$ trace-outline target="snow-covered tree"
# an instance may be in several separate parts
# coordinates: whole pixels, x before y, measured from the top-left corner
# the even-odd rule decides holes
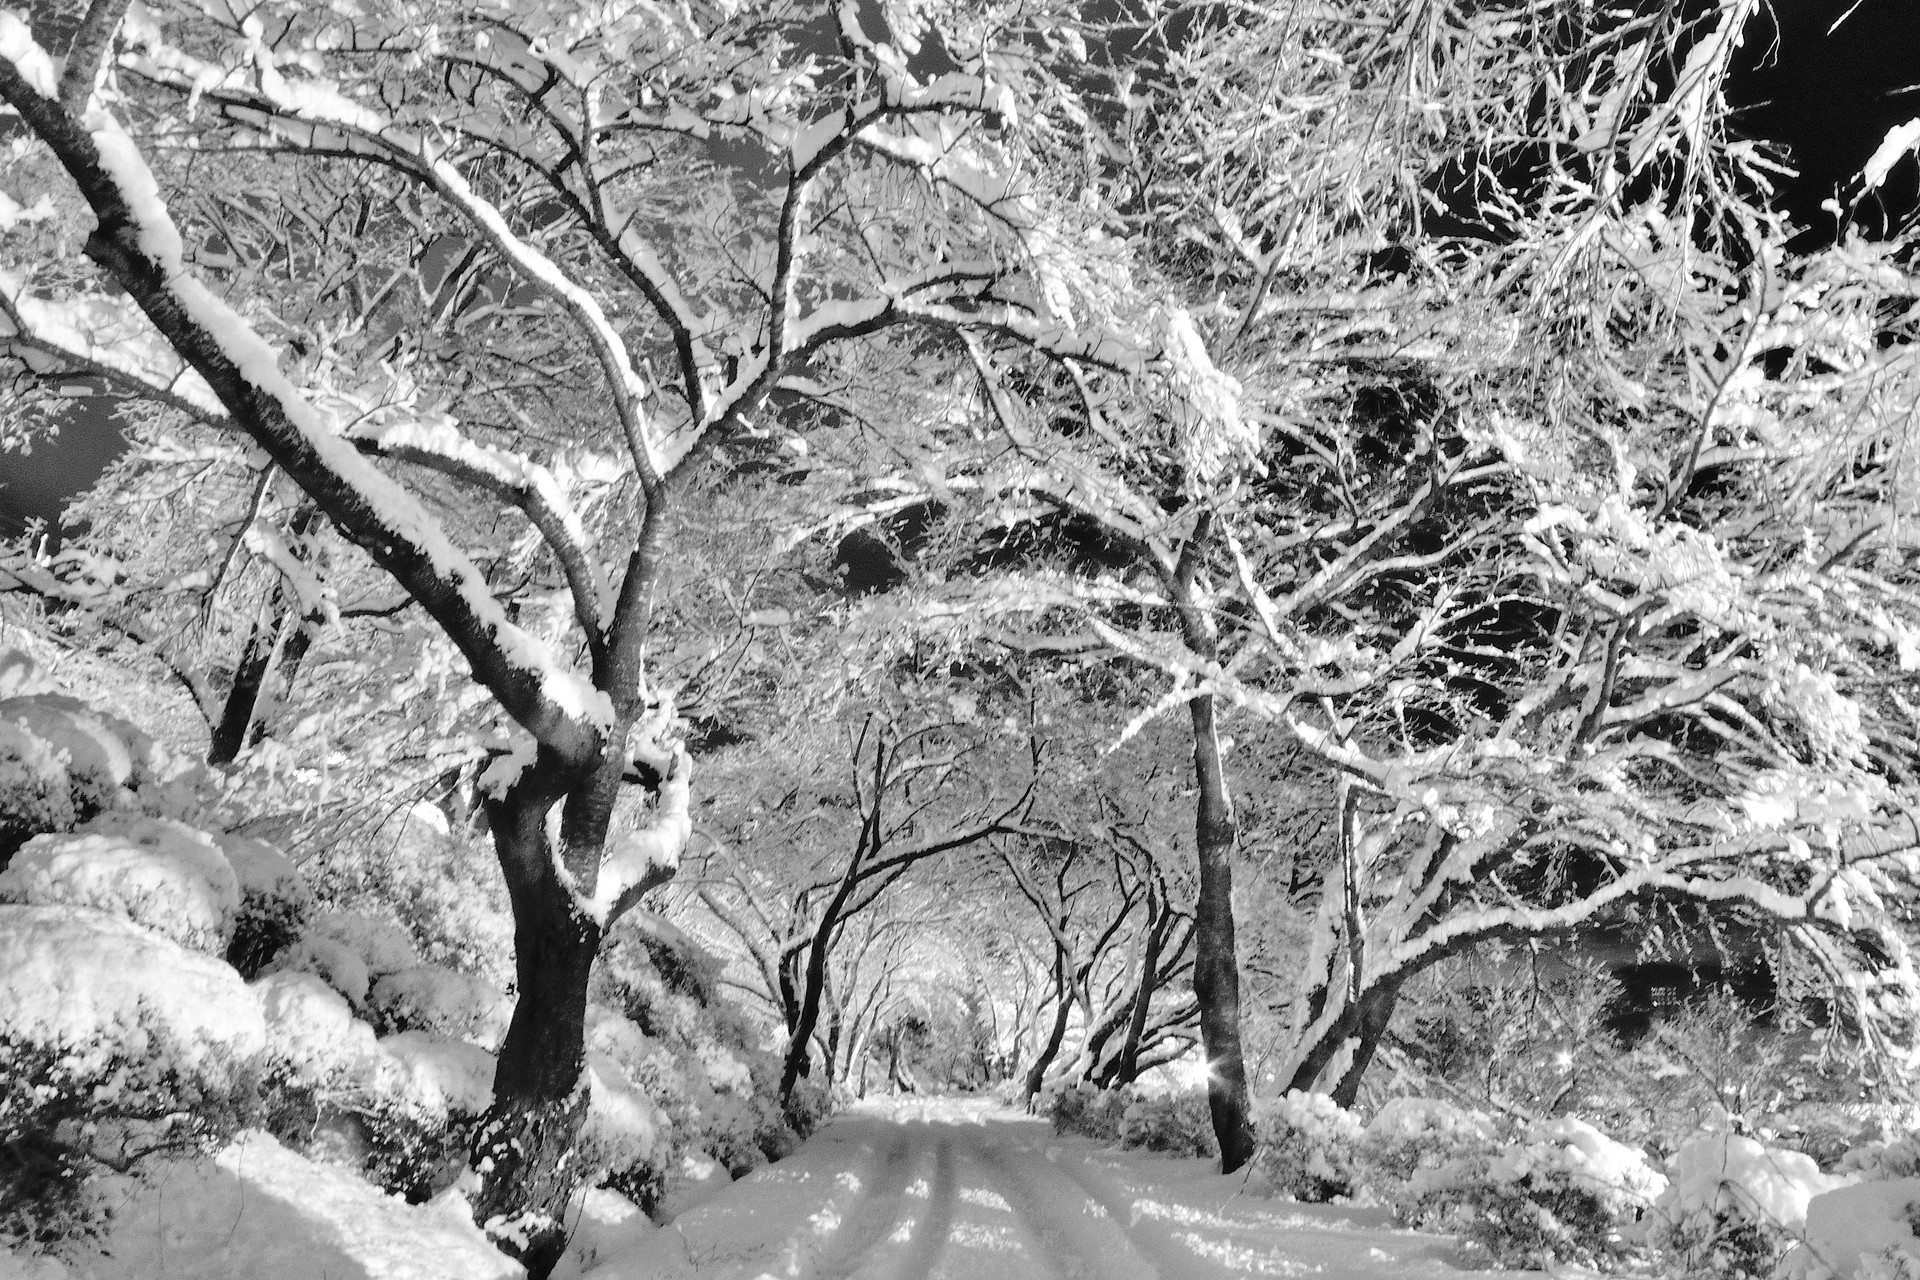
[[[519,999],[474,1157],[484,1177],[476,1215],[538,1274],[558,1257],[570,1149],[582,1115],[582,1026],[588,970],[605,929],[672,871],[688,832],[692,765],[648,660],[676,486],[722,438],[780,431],[755,417],[778,387],[810,391],[833,346],[890,328],[990,329],[1040,349],[1114,366],[1144,363],[1153,348],[1073,326],[1074,286],[1037,210],[1048,194],[1023,176],[1023,137],[1045,122],[1051,99],[1022,42],[1046,15],[974,5],[864,13],[854,4],[664,10],[652,4],[314,9],[308,5],[135,7],[101,0],[60,41],[11,13],[0,15],[0,96],[23,122],[55,216],[93,264],[6,252],[8,348],[39,367],[84,372],[251,442],[341,537],[382,568],[448,639],[496,706],[512,746],[485,775],[487,814],[514,905]],[[382,280],[350,272],[336,310],[283,317],[275,273],[222,275],[220,231],[187,196],[225,155],[242,183],[321,169],[376,187],[395,182],[425,211],[419,252],[453,253],[511,286],[475,308],[458,349],[428,348],[342,322]],[[513,508],[561,589],[542,597],[484,570],[451,507]],[[555,403],[539,364],[504,377],[517,359],[560,333],[590,371],[591,399]],[[630,781],[646,794],[636,826],[615,838],[615,802]],[[295,294],[318,289],[296,256],[282,266]]]

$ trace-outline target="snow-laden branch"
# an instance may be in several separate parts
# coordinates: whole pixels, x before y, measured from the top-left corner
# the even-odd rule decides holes
[[[524,512],[554,554],[568,582],[576,617],[591,649],[597,650],[604,642],[603,611],[608,592],[607,580],[572,502],[552,471],[522,454],[480,443],[462,434],[452,419],[421,416],[363,423],[351,432],[350,439],[381,455],[435,470],[492,492]]]
[[[0,348],[11,348],[36,372],[92,373],[119,388],[217,425],[226,423],[226,410],[199,373],[190,367],[144,317],[137,316],[125,300],[99,295],[81,295],[54,302],[32,296],[24,279],[0,268],[0,318],[8,326],[0,335]]]
[[[655,725],[639,727],[634,755],[655,769],[661,780],[644,827],[615,835],[606,842],[593,895],[579,905],[605,929],[636,904],[648,891],[672,879],[691,835],[691,761],[682,745],[676,743],[661,744],[652,736],[665,727],[666,719],[661,717]]]
[[[612,719],[612,706],[587,680],[557,662],[541,642],[511,622],[477,569],[415,497],[374,468],[281,369],[278,354],[241,316],[204,286],[185,263],[182,240],[149,169],[132,140],[105,111],[94,110],[84,127],[39,88],[49,63],[16,17],[0,13],[0,94],[51,149],[80,189],[99,221],[87,250],[129,293],[178,353],[197,371],[225,409],[315,500],[332,521],[386,569],[434,616],[505,710],[539,739],[571,759],[592,754]]]
[[[447,148],[426,135],[399,127],[383,114],[348,98],[324,82],[282,76],[266,49],[255,54],[256,75],[246,84],[238,68],[230,72],[160,43],[157,31],[146,33],[145,55],[127,54],[122,64],[151,80],[183,92],[199,90],[207,100],[261,113],[263,126],[272,128],[284,120],[309,130],[318,127],[366,144],[430,184],[497,253],[562,309],[588,343],[600,365],[636,467],[649,488],[667,474],[659,448],[659,434],[642,404],[649,391],[636,369],[627,345],[596,298],[547,256],[514,232],[498,208],[474,190],[463,172],[447,158]]]

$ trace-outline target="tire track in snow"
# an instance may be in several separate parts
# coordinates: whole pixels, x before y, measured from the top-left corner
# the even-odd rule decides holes
[[[952,1139],[942,1135],[937,1141],[932,1178],[928,1188],[928,1201],[925,1209],[912,1227],[907,1249],[898,1266],[886,1272],[890,1280],[930,1280],[946,1246],[955,1211],[956,1193],[955,1157]]]
[[[1129,1280],[1160,1280],[1162,1270],[1106,1205],[1031,1146],[1011,1137],[1000,1142],[981,1142],[976,1154],[990,1171],[1026,1235],[1035,1244],[1041,1264],[1060,1280],[1104,1280],[1108,1277],[1125,1277]]]
[[[1148,1218],[1144,1222],[1141,1207],[1130,1194],[1117,1189],[1061,1148],[1049,1148],[1044,1156],[1034,1155],[1101,1209],[1137,1255],[1151,1265],[1157,1277],[1172,1277],[1192,1274],[1194,1260],[1191,1254],[1181,1248],[1170,1232]]]
[[[849,1205],[840,1225],[819,1245],[812,1260],[811,1274],[818,1280],[846,1280],[882,1240],[900,1216],[902,1196],[913,1164],[911,1136],[903,1131],[892,1137],[883,1151],[868,1165],[867,1177],[856,1199]]]

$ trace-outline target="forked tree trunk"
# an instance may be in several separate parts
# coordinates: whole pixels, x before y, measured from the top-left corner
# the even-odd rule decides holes
[[[1204,694],[1189,703],[1194,739],[1195,776],[1198,787],[1196,833],[1199,888],[1195,908],[1195,947],[1194,990],[1199,1007],[1203,1051],[1206,1057],[1209,1108],[1221,1155],[1222,1173],[1232,1173],[1251,1159],[1255,1146],[1241,1036],[1238,970],[1232,899],[1232,858],[1238,837],[1221,760],[1212,697]]]
[[[512,1018],[498,1055],[492,1106],[473,1142],[473,1164],[483,1178],[474,1206],[476,1221],[538,1280],[552,1271],[565,1250],[564,1209],[577,1181],[572,1154],[587,1107],[587,1091],[580,1087],[584,1064],[584,1028],[588,983],[601,938],[599,924],[578,910],[568,886],[561,883],[549,850],[545,816],[557,799],[539,789],[529,777],[505,800],[487,804],[497,855],[506,875],[515,925],[516,1000]]]
[[[1232,899],[1232,861],[1238,838],[1221,752],[1212,694],[1202,694],[1189,700],[1196,788],[1196,853],[1199,886],[1194,912],[1194,990],[1199,1007],[1202,1048],[1206,1059],[1209,1107],[1225,1173],[1233,1172],[1250,1160],[1255,1148],[1240,1026],[1238,965]],[[1218,648],[1212,621],[1197,599],[1194,580],[1211,540],[1211,514],[1203,510],[1167,582],[1186,646],[1204,660],[1217,660]]]
[[[1138,1077],[1141,1044],[1147,1025],[1151,999],[1158,986],[1158,964],[1165,937],[1162,926],[1169,914],[1164,908],[1159,915],[1153,915],[1153,905],[1149,902],[1150,921],[1139,983],[1118,1065],[1113,1077],[1114,1085],[1131,1085]]]
[[[218,767],[232,763],[244,748],[257,741],[262,724],[261,703],[277,666],[281,672],[283,690],[291,685],[311,638],[306,628],[296,621],[294,596],[283,580],[275,586],[267,617],[254,619],[219,719],[211,731],[207,763]],[[302,503],[288,525],[296,548],[318,521],[317,509],[311,501]],[[293,630],[282,643],[281,632],[291,626]]]
[[[1047,1040],[1042,1046],[1027,1074],[1024,1083],[1024,1104],[1030,1110],[1049,1070],[1063,1044],[1070,1020],[1072,1005],[1065,973],[1065,956],[1056,953],[1056,984],[1057,1005],[1054,1021]]]

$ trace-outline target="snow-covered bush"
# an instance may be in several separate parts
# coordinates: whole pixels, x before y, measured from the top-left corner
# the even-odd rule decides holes
[[[254,1060],[267,1040],[260,1005],[229,966],[105,912],[67,905],[0,905],[0,1216],[0,1231],[32,1237],[72,1227],[73,1193],[94,1167],[130,1168],[149,1154],[215,1142],[246,1119],[255,1096]]]
[[[373,982],[387,975],[419,966],[419,959],[404,931],[394,924],[363,913],[328,911],[313,916],[305,932],[264,966],[263,973],[292,971],[314,973],[345,997],[356,1010],[366,1010]]]
[[[397,1031],[426,1031],[478,1044],[490,1050],[496,1048],[504,1037],[512,1014],[512,1002],[485,979],[434,965],[416,965],[381,976],[370,985],[368,1005],[383,1025]]]
[[[24,725],[0,719],[0,867],[31,835],[68,829],[75,820],[70,784],[62,757],[55,746],[31,733]]]
[[[1207,1097],[1204,1088],[1173,1091],[1132,1090],[1121,1116],[1119,1139],[1121,1146],[1190,1157],[1214,1157],[1218,1155],[1217,1141],[1213,1131]]]
[[[776,1101],[781,1063],[760,1045],[761,1033],[718,994],[719,963],[673,926],[641,911],[628,917],[604,947],[596,969],[588,1031],[589,1048],[605,1053],[663,1110],[671,1123],[669,1150],[661,1157],[663,1169],[689,1151],[704,1151],[736,1176],[789,1152],[824,1111],[828,1100],[802,1083],[787,1114]],[[646,1204],[652,1192],[637,1186],[636,1197]]]
[[[1324,1095],[1293,1090],[1282,1097],[1257,1101],[1252,1116],[1259,1144],[1254,1159],[1255,1168],[1275,1192],[1308,1202],[1320,1202],[1351,1193],[1358,1180],[1358,1149],[1364,1132],[1358,1119]]]
[[[1840,1187],[1813,1197],[1808,1203],[1802,1243],[1790,1253],[1779,1271],[1788,1280],[1916,1280],[1920,1273],[1920,1178],[1898,1177]]]
[[[15,725],[56,749],[62,757],[69,785],[71,804],[78,818],[131,804],[130,790],[134,779],[134,761],[126,743],[109,726],[108,721],[77,700],[60,694],[41,694],[0,700],[0,720]]]
[[[1852,1175],[1824,1175],[1811,1158],[1799,1152],[1766,1146],[1752,1138],[1722,1131],[1700,1132],[1683,1144],[1670,1164],[1671,1183],[1655,1202],[1648,1217],[1647,1242],[1662,1252],[1673,1274],[1754,1277],[1771,1276],[1778,1261],[1801,1239],[1810,1200],[1849,1182]]]
[[[101,813],[70,833],[41,835],[27,841],[0,875],[0,901],[45,905],[63,904],[107,911],[197,951],[223,954],[239,904],[238,884],[231,865],[211,836],[171,820],[121,812]]]
[[[1431,1173],[1455,1161],[1479,1156],[1491,1158],[1499,1139],[1495,1123],[1483,1113],[1467,1110],[1442,1100],[1401,1097],[1389,1100],[1365,1126],[1358,1153],[1366,1168],[1366,1181],[1383,1198],[1406,1210],[1417,1195],[1414,1182],[1423,1172]]]
[[[265,964],[302,934],[313,905],[313,894],[296,866],[284,853],[262,840],[228,834],[214,837],[234,871],[241,897],[226,958],[246,977],[256,976]]]
[[[257,1094],[248,1062],[220,1049],[191,1054],[173,1040],[173,1031],[157,1017],[136,1022],[140,1052],[123,1052],[102,1062],[51,1044],[29,1042],[0,1032],[0,1252],[12,1246],[46,1247],[90,1230],[93,1213],[81,1192],[97,1170],[129,1172],[156,1155],[207,1154],[257,1117]],[[183,1065],[198,1059],[193,1071]]]
[[[635,1085],[611,1057],[590,1052],[587,1059],[589,1103],[578,1146],[584,1165],[599,1172],[605,1183],[642,1205],[656,1203],[664,1187],[671,1157],[670,1120],[645,1091]]]
[[[1505,1266],[1538,1266],[1569,1262],[1592,1267],[1622,1257],[1632,1248],[1636,1224],[1668,1186],[1665,1178],[1652,1167],[1644,1151],[1618,1143],[1577,1118],[1563,1117],[1530,1125],[1515,1144],[1496,1150],[1470,1150],[1436,1167],[1415,1170],[1408,1185],[1428,1219],[1456,1228]]]
[[[1038,1101],[1038,1108],[1049,1120],[1056,1133],[1083,1136],[1105,1143],[1119,1143],[1127,1101],[1126,1090],[1102,1090],[1086,1081],[1063,1081],[1049,1084]]]

